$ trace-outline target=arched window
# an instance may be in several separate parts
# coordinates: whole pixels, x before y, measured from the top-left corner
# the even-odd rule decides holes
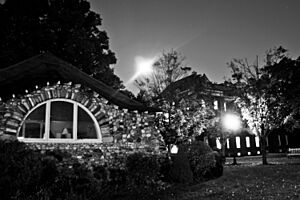
[[[99,125],[98,125],[97,121],[91,112],[86,108],[80,104],[74,101],[67,99],[54,99],[45,102],[39,105],[27,114],[18,134],[18,138],[22,140],[33,141],[53,141],[55,142],[60,141],[64,142],[69,141],[77,141],[81,142],[90,140],[94,142],[97,141],[102,143],[102,139]]]

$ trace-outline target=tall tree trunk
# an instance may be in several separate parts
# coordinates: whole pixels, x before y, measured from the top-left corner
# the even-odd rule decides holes
[[[261,134],[260,138],[261,144],[262,162],[263,165],[267,165],[268,164],[267,159],[267,153],[266,146],[267,148],[266,142],[266,138],[267,136],[265,128],[263,123],[261,126]]]
[[[264,135],[262,136],[261,137],[261,147],[262,159],[262,163],[263,165],[267,165],[268,164],[267,160],[267,156],[266,143],[266,136]]]
[[[222,137],[220,138],[221,148],[222,161],[225,165],[226,159],[226,139],[224,135],[224,133],[222,133]]]

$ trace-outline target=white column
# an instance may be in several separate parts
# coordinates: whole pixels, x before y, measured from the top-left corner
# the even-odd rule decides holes
[[[45,123],[45,133],[44,138],[45,136],[45,140],[48,140],[50,136],[49,133],[50,135],[50,119],[51,121],[50,117],[51,107],[51,103],[49,100],[46,104]]]
[[[279,134],[278,136],[278,141],[280,147],[281,145],[281,139]]]
[[[78,105],[79,104],[75,103],[73,105],[73,140],[77,140],[77,135],[78,119]]]

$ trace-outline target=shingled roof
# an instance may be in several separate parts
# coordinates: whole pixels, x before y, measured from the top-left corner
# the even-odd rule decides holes
[[[41,83],[45,83],[48,81],[52,82],[57,81],[78,83],[90,88],[112,103],[122,108],[132,110],[156,112],[160,109],[145,106],[141,103],[132,99],[102,82],[93,78],[69,63],[62,60],[50,53],[43,53],[45,54],[38,55],[16,64],[0,70],[0,97],[5,98],[14,94],[21,94],[25,92],[24,88],[30,89]]]
[[[173,94],[177,91],[178,92],[191,92],[192,94],[199,93],[207,91],[214,91],[212,90],[218,91],[222,91],[223,95],[226,96],[235,96],[237,91],[236,90],[232,85],[224,83],[214,83],[209,80],[205,74],[201,75],[201,74],[194,73],[189,76],[183,78],[174,82],[167,87],[160,95],[160,97],[164,97],[169,95],[170,93]]]

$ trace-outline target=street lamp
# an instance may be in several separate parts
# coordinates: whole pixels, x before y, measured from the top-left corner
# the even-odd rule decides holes
[[[235,114],[231,113],[226,113],[223,117],[223,119],[222,124],[225,129],[232,131],[236,131],[240,129],[241,128],[241,124],[240,117]]]
[[[172,154],[177,154],[178,153],[178,149],[177,145],[173,144],[172,146],[171,144],[171,151],[170,149],[171,153]]]
[[[223,126],[225,130],[223,131],[231,131],[229,132],[235,131],[233,132],[240,130],[241,128],[241,121],[239,116],[233,113],[225,113],[222,120],[222,126]],[[237,164],[236,157],[234,154],[233,161],[233,165],[235,165]],[[223,145],[224,157],[225,155],[225,146]],[[224,140],[224,137],[223,138]]]

